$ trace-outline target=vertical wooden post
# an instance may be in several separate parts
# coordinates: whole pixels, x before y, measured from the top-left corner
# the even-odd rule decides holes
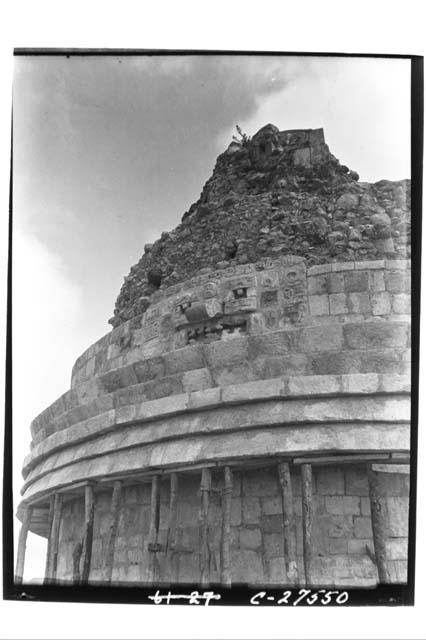
[[[46,583],[54,582],[56,578],[59,541],[60,524],[62,509],[62,494],[57,493],[54,495],[53,516],[49,544],[48,573],[45,580]]]
[[[278,465],[278,474],[281,487],[283,511],[284,529],[284,552],[286,571],[286,579],[292,584],[298,583],[297,554],[296,546],[295,527],[292,487],[290,469],[289,463],[281,461]]]
[[[89,578],[91,562],[93,537],[94,511],[95,506],[94,499],[94,493],[92,484],[85,485],[85,528],[83,544],[82,559],[82,570],[81,581],[84,585],[88,582]]]
[[[151,494],[151,508],[150,519],[149,540],[151,544],[155,544],[157,541],[159,522],[160,503],[159,482],[159,475],[155,475],[152,479]]]
[[[160,480],[159,475],[154,475],[152,479],[151,494],[151,502],[150,525],[148,537],[148,551],[151,553],[149,561],[149,569],[148,580],[151,584],[155,581],[156,565],[156,552],[158,551],[157,544],[160,510]]]
[[[209,530],[208,521],[209,501],[211,486],[211,472],[209,468],[202,469],[202,473],[200,489],[201,493],[200,525],[200,537],[201,545],[200,554],[201,584],[205,586],[209,585],[210,563],[210,553],[208,536]]]
[[[80,565],[81,557],[83,549],[81,542],[77,542],[74,548],[73,555],[73,584],[78,585],[80,582]]]
[[[20,530],[17,553],[15,576],[14,580],[16,584],[22,584],[24,571],[25,557],[27,537],[31,520],[32,513],[33,509],[31,506],[27,506],[24,511],[22,524]]]
[[[231,520],[232,492],[232,473],[230,467],[226,466],[224,470],[224,486],[222,498],[222,537],[221,560],[221,585],[230,587],[232,583],[231,559],[230,554]]]
[[[169,512],[168,527],[166,547],[166,551],[174,551],[176,544],[176,535],[177,513],[178,480],[178,476],[176,472],[172,472],[170,476],[170,495]]]
[[[106,554],[104,574],[104,580],[109,583],[111,582],[113,567],[116,537],[117,533],[120,506],[121,502],[121,481],[114,481],[111,503],[111,519],[108,536]]]
[[[309,464],[301,464],[302,488],[302,511],[303,533],[304,568],[305,570],[305,582],[306,586],[312,586],[312,526],[313,518],[312,495],[312,466]]]
[[[166,545],[166,552],[168,556],[168,568],[169,578],[172,583],[178,581],[178,555],[176,552],[177,539],[176,541],[177,531],[177,510],[178,488],[178,475],[176,472],[172,472],[170,476],[170,497],[169,508],[168,527]]]
[[[369,464],[368,471],[369,494],[374,547],[379,580],[380,583],[390,583],[390,578],[386,562],[386,515],[385,506],[379,491],[378,473],[374,471]]]
[[[44,581],[47,582],[50,571],[51,552],[52,528],[55,498],[53,494],[50,498],[48,520],[48,533],[47,546],[46,557],[45,572]]]

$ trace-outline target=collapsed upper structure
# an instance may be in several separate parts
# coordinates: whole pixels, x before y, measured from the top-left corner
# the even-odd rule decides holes
[[[154,244],[145,246],[144,254],[125,279],[110,322],[115,327],[148,309],[153,293],[191,277],[206,267],[219,269],[238,264],[253,263],[265,257],[275,258],[289,253],[305,257],[307,266],[326,263],[335,260],[339,261],[410,257],[410,194],[409,181],[392,182],[384,180],[374,184],[360,183],[358,174],[341,164],[330,152],[321,129],[279,131],[275,126],[267,124],[250,139],[242,135],[240,141],[234,140],[218,158],[212,175],[205,185],[198,201],[183,215],[181,223],[170,233],[164,232]]]

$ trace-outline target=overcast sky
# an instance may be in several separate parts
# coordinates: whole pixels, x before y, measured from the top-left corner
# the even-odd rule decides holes
[[[16,57],[13,93],[14,143],[14,255],[13,327],[14,335],[14,426],[15,502],[21,485],[20,466],[29,449],[29,421],[69,387],[71,368],[78,355],[111,328],[107,324],[124,277],[142,254],[144,245],[176,226],[193,201],[197,199],[214,166],[215,160],[230,142],[237,123],[250,135],[269,122],[282,129],[323,127],[331,152],[367,181],[410,178],[410,61],[402,60],[259,56],[88,57]],[[43,546],[34,535],[28,548],[27,579],[44,571]]]

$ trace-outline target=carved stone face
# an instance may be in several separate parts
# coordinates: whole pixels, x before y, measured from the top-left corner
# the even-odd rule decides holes
[[[218,293],[218,288],[216,283],[214,282],[208,282],[205,286],[204,288],[203,295],[205,299],[214,298],[212,297],[217,297]]]
[[[191,304],[191,299],[189,295],[185,295],[178,299],[175,304],[174,308],[174,312],[175,316],[181,316]]]
[[[305,275],[305,270],[303,266],[299,265],[292,265],[284,268],[283,273],[283,278],[285,283],[291,285],[297,281],[304,279]]]
[[[287,279],[289,282],[293,282],[295,281],[297,277],[297,273],[296,270],[290,269],[292,270],[288,270],[286,274]]]
[[[266,289],[270,289],[277,288],[278,286],[278,276],[277,272],[273,271],[271,271],[263,274],[261,278],[261,283],[262,287]]]

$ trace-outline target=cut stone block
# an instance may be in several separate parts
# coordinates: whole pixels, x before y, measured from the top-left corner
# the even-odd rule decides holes
[[[345,288],[344,281],[344,277],[343,273],[334,273],[334,272],[327,275],[327,293],[339,293],[344,292]]]
[[[369,271],[369,288],[371,292],[380,292],[385,290],[385,280],[383,271]]]
[[[364,292],[368,290],[369,275],[368,272],[355,271],[351,271],[347,273],[346,272],[344,277],[345,283],[345,293]]]
[[[308,277],[307,281],[308,285],[308,293],[311,297],[311,295],[319,295],[327,293],[327,278],[325,274],[321,275],[312,276]]]
[[[357,292],[349,293],[347,297],[347,304],[348,308],[351,313],[362,314],[367,314],[371,313],[370,295],[366,291],[364,292]]]
[[[360,501],[359,497],[351,496],[326,496],[325,501],[325,507],[327,512],[333,515],[360,515]]]
[[[308,327],[302,330],[301,341],[300,340],[301,350],[305,352],[336,350],[341,349],[343,344],[342,327],[337,325],[323,326],[318,326]]]
[[[315,470],[316,485],[316,489],[319,494],[328,496],[335,495],[342,495],[345,493],[344,478],[344,474],[342,469],[335,469],[331,467],[323,467]]]
[[[349,496],[368,496],[369,492],[367,472],[366,468],[360,467],[354,467],[352,465],[345,470],[345,493]],[[369,511],[364,515],[369,515]]]
[[[345,293],[334,293],[329,295],[330,314],[336,315],[341,314],[345,314],[349,313],[349,310],[347,302],[347,297]]]
[[[355,537],[360,538],[372,538],[371,518],[363,516],[358,517],[354,517],[354,529]]]
[[[353,520],[352,516],[342,515],[331,515],[329,522],[328,534],[330,538],[341,537],[347,538],[353,536]]]
[[[378,391],[379,387],[379,375],[375,373],[366,373],[364,374],[354,374],[342,375],[341,380],[342,390],[347,393],[374,393]]]
[[[344,324],[343,331],[347,347],[351,349],[369,349],[390,347],[397,348],[404,348],[407,343],[407,326],[405,323],[381,321],[376,321],[372,322]]]
[[[328,295],[309,295],[309,310],[310,314],[314,316],[329,315],[330,312]]]
[[[377,292],[370,295],[371,305],[373,315],[388,315],[391,311],[391,303],[390,294],[385,291],[380,291],[382,292]]]
[[[408,293],[411,289],[411,281],[410,272],[404,271],[390,270],[385,271],[385,277],[386,289],[391,293]]]
[[[402,294],[396,294],[392,295],[392,309],[395,314],[411,314],[411,294],[400,293]]]
[[[240,549],[257,549],[261,546],[262,542],[262,537],[261,532],[259,528],[245,528],[240,530]]]
[[[389,535],[393,537],[404,537],[408,535],[408,499],[405,497],[395,497],[394,496],[386,498],[388,517]]]
[[[193,371],[187,371],[183,374],[182,379],[183,388],[185,392],[190,392],[197,391],[209,388],[213,386],[213,382],[212,377],[210,372],[206,367],[201,369],[197,369]]]

